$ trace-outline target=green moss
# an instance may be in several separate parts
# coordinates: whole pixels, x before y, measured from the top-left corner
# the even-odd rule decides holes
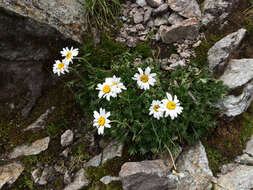
[[[147,42],[143,43],[145,42],[138,42],[136,45],[136,47],[134,49],[135,52],[142,56],[142,58],[145,58],[152,57],[152,53],[150,44]]]

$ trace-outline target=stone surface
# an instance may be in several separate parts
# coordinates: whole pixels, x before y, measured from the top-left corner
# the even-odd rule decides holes
[[[54,171],[53,167],[48,167],[44,168],[40,177],[37,182],[39,185],[46,185],[48,182],[53,180]]]
[[[0,167],[0,189],[2,189],[2,188],[5,184],[9,184],[10,185],[14,183],[18,178],[21,174],[23,172],[24,168],[20,163],[15,162],[7,165],[1,166]]]
[[[101,182],[107,185],[108,184],[112,182],[113,181],[118,181],[121,179],[118,177],[109,176],[105,176],[99,180],[101,181]]]
[[[253,179],[252,181],[253,175],[253,168],[252,166],[240,165],[237,167],[232,171],[226,174],[219,177],[214,189],[217,190],[251,190],[253,187]]]
[[[251,83],[246,84],[244,88],[243,89],[241,94],[236,96],[237,95],[229,95],[224,99],[219,101],[216,106],[222,111],[222,114],[224,114],[230,117],[233,117],[239,115],[248,109],[253,99],[253,82],[249,82]]]
[[[142,12],[137,11],[133,16],[134,22],[136,24],[143,22],[144,17],[143,16]]]
[[[192,39],[197,38],[197,37],[199,34],[199,21],[195,18],[191,18],[193,19],[188,19],[176,24],[169,27],[163,25],[160,27],[158,32],[161,38],[164,43],[171,43],[175,42],[179,40],[186,39]]]
[[[47,109],[45,113],[40,116],[37,120],[26,128],[23,130],[26,131],[36,129],[42,129],[46,128],[46,119],[48,118],[49,114],[53,112],[55,109],[55,107],[51,107],[50,109]]]
[[[211,182],[213,175],[208,165],[208,160],[206,154],[205,149],[201,142],[199,141],[196,145],[186,148],[181,155],[180,155],[176,164],[177,166],[177,170],[184,173],[185,172],[189,174],[186,178],[182,180],[178,186],[178,189],[183,190],[183,189],[196,190],[211,190],[212,184]]]
[[[195,17],[200,19],[201,17],[201,12],[198,4],[196,0],[168,0],[168,3],[171,9],[178,13],[184,17],[188,18],[192,18]]]
[[[31,172],[32,179],[35,183],[39,183],[38,182],[40,179],[41,174],[41,170],[42,169],[38,168],[36,169]]]
[[[13,99],[24,99],[28,100],[22,107],[22,116],[27,117],[35,104],[38,97],[40,97],[43,91],[47,90],[53,83],[52,77],[47,68],[51,66],[62,48],[67,45],[75,45],[83,42],[82,37],[86,27],[82,1],[76,0],[48,0],[42,1],[36,0],[32,1],[22,0],[17,1],[7,0],[3,0],[0,4],[0,39],[1,43],[0,48],[1,55],[0,56],[0,84],[1,88],[0,95],[0,100],[7,102]]]
[[[71,183],[64,188],[64,190],[79,190],[86,186],[88,186],[90,182],[89,181],[86,177],[85,175],[85,171],[84,169],[80,169],[75,175],[75,177],[72,183]]]
[[[247,142],[245,150],[243,152],[253,157],[253,136],[251,136],[250,140]]]
[[[103,150],[102,159],[102,163],[106,163],[105,162],[116,157],[121,157],[123,152],[123,147],[124,147],[122,143],[113,142],[111,143]]]
[[[202,13],[203,11],[202,22],[205,26],[206,25],[214,23],[221,24],[225,21],[227,17],[231,14],[237,2],[239,2],[239,0],[205,0],[203,4],[203,8]]]
[[[9,155],[8,157],[11,159],[16,158],[20,156],[36,155],[47,149],[50,141],[50,137],[45,137],[47,138],[40,139],[34,142],[30,145],[22,145],[15,148],[14,149]]]
[[[224,73],[220,78],[224,83],[226,85],[232,90],[236,88],[241,87],[246,84],[253,79],[253,59],[232,59],[226,68]]]
[[[165,3],[161,5],[157,8],[153,10],[153,14],[156,15],[160,15],[166,13],[168,11],[169,5],[166,3]]]
[[[152,7],[156,8],[163,4],[165,2],[162,0],[146,0],[148,4]]]
[[[142,7],[145,7],[143,6],[147,5],[146,0],[137,0],[136,3],[137,4]]]
[[[178,14],[173,12],[169,17],[168,19],[168,23],[172,25],[173,25],[181,22],[185,19],[179,15]]]
[[[238,30],[238,31],[228,35],[220,40],[221,41],[216,42],[214,46],[208,51],[208,60],[209,68],[214,69],[218,72],[219,72],[223,69],[229,58],[238,48],[240,46],[241,42],[244,38],[246,34],[246,30],[244,29],[243,29]]]
[[[157,17],[154,21],[154,25],[158,27],[162,25],[164,25],[168,24],[168,19],[167,19],[163,17]]]
[[[159,190],[165,190],[169,188],[175,188],[178,181],[178,180],[175,176],[171,175],[169,175],[169,168],[165,165],[163,160],[149,160],[151,161],[133,162],[128,162],[124,164],[123,165],[119,174],[120,177],[123,185],[123,189],[126,190]]]
[[[235,162],[240,164],[249,165],[253,166],[253,157],[247,154],[243,154],[243,155],[236,157]]]
[[[73,131],[71,130],[66,130],[61,136],[61,144],[63,147],[66,146],[70,145],[73,141],[74,135]]]
[[[102,154],[100,154],[96,156],[91,159],[86,163],[85,162],[84,167],[90,167],[90,166],[94,167],[98,167],[100,164],[102,160]]]

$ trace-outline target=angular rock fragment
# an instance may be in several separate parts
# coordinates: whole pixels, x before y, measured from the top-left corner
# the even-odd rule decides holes
[[[165,3],[161,5],[157,8],[153,10],[153,14],[156,15],[161,15],[167,12],[169,7],[170,6],[166,3]]]
[[[66,146],[70,145],[73,141],[74,135],[73,131],[69,130],[67,130],[62,134],[61,139],[61,144],[63,147]]]
[[[84,169],[80,169],[75,175],[75,177],[72,183],[71,183],[64,188],[64,190],[79,190],[86,186],[88,186],[90,182],[89,181],[86,177],[85,175],[85,171]]]
[[[119,177],[105,176],[99,180],[106,185],[114,181],[118,181],[121,179]]]
[[[169,27],[163,25],[160,27],[158,32],[161,38],[164,43],[171,43],[176,42],[183,39],[196,39],[199,34],[199,30],[200,26],[199,25],[199,21],[195,18],[191,18],[193,19],[188,19],[176,24]]]
[[[156,8],[163,4],[165,2],[162,0],[146,0],[147,2],[151,7]]]
[[[14,149],[9,155],[8,157],[11,159],[16,158],[20,156],[36,155],[47,149],[50,141],[50,137],[45,137],[47,138],[40,139],[34,142],[30,145],[21,145],[15,148]]]
[[[7,165],[1,166],[0,167],[0,190],[6,184],[13,184],[18,178],[21,174],[23,172],[24,168],[20,163],[15,162]]]
[[[196,0],[168,0],[168,3],[171,9],[178,13],[182,16],[186,18],[191,18],[195,17],[199,19],[201,18],[201,12],[198,4]]]
[[[246,34],[246,30],[244,29],[243,29],[238,30],[238,31],[228,35],[220,40],[221,41],[216,42],[214,46],[208,51],[208,65],[210,69],[214,69],[218,72],[222,71],[230,56],[237,50],[240,45]]]

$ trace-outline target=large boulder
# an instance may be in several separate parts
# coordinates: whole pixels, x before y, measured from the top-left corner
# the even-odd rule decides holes
[[[224,22],[232,12],[239,0],[205,0],[203,4],[203,11],[202,9],[203,14],[202,19],[202,24],[207,26],[208,25],[215,23],[218,24],[223,24]]]
[[[82,7],[82,1],[76,0],[45,0],[41,1],[37,0],[32,1],[22,0],[17,1],[11,0],[4,0],[0,5],[0,61],[0,84],[1,88],[0,95],[0,101],[7,102],[14,98],[22,98],[28,100],[26,105],[22,111],[23,116],[27,116],[41,93],[51,85],[52,81],[52,77],[48,68],[51,69],[55,59],[59,58],[59,52],[65,45],[76,45],[83,42],[82,36],[86,27],[84,15],[85,12]]]
[[[231,56],[238,48],[246,35],[246,29],[239,29],[239,30],[226,36],[217,42],[211,48],[208,52],[208,65],[210,69],[213,69],[218,72],[221,72]]]

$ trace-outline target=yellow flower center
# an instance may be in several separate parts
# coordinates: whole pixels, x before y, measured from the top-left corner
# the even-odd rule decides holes
[[[105,118],[104,117],[100,117],[98,120],[98,125],[101,126],[99,127],[104,126],[105,122]]]
[[[171,101],[169,101],[166,106],[169,110],[173,110],[177,107],[176,106],[175,102]]]
[[[161,107],[159,105],[155,105],[153,108],[154,111],[158,112],[158,109]]]
[[[67,59],[70,59],[72,55],[71,51],[70,53],[69,51],[66,56]]]
[[[117,83],[115,82],[113,82],[113,85],[117,85]]]
[[[143,83],[147,83],[149,79],[148,75],[145,75],[145,74],[141,76],[140,79]]]
[[[58,64],[57,68],[60,69],[62,69],[64,67],[64,63],[59,63],[61,64]]]
[[[105,93],[109,93],[111,90],[109,85],[105,85],[103,88],[103,92]]]

